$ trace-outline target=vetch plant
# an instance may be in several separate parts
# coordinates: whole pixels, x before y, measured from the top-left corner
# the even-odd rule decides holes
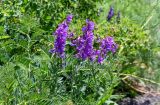
[[[106,57],[108,52],[110,52],[115,53],[118,47],[118,46],[114,41],[113,37],[109,36],[108,36],[105,38],[100,40],[99,43],[100,44],[99,49],[95,49],[94,46],[94,40],[95,42],[94,36],[94,32],[93,34],[95,23],[87,19],[86,22],[86,27],[85,25],[82,29],[83,35],[78,37],[71,41],[71,46],[75,46],[76,48],[76,53],[75,57],[80,59],[82,60],[86,60],[88,59],[92,61],[95,61],[96,57],[98,57],[98,63],[102,63],[102,62]],[[69,23],[70,23],[72,19],[72,15],[68,15],[65,21],[64,21],[60,24],[59,25],[54,34],[56,37],[54,44],[54,48],[49,51],[53,54],[57,54],[60,58],[64,58],[65,52],[65,47],[67,39],[67,38],[71,36],[68,31],[69,27]],[[73,34],[72,32],[71,34]],[[96,42],[98,42],[97,40]]]
[[[106,89],[111,86],[114,86],[109,84],[114,84],[115,82],[108,83],[108,78],[110,81],[114,81],[114,79],[118,76],[114,76],[111,71],[112,71],[115,66],[111,67],[111,63],[113,63],[114,59],[109,59],[110,53],[111,51],[111,54],[115,54],[117,49],[118,49],[118,46],[114,41],[113,37],[109,36],[102,38],[97,39],[94,37],[94,33],[95,23],[92,21],[88,19],[86,21],[86,25],[82,27],[82,35],[78,36],[74,36],[74,33],[70,32],[69,31],[69,23],[70,23],[72,19],[72,15],[68,15],[66,19],[60,24],[54,33],[55,39],[54,44],[54,48],[49,51],[54,55],[53,60],[51,64],[51,72],[52,78],[50,86],[51,86],[51,90],[49,91],[55,91],[51,94],[60,94],[64,93],[71,94],[71,96],[75,101],[79,95],[85,98],[89,95],[93,95],[93,98],[99,99],[98,98],[102,97],[102,94],[98,93],[98,91],[101,91],[101,88]],[[71,54],[66,51],[68,50],[65,43],[70,40],[69,45],[72,49],[70,50],[74,53]],[[97,77],[102,74],[104,75],[100,78]],[[105,59],[108,59],[106,63]],[[65,66],[64,64],[63,62],[65,62]],[[94,45],[97,44],[97,46]]]
[[[99,1],[90,2],[90,0],[85,0],[85,2],[81,0],[24,0],[16,0],[12,2],[14,0],[4,0],[0,4],[0,9],[2,12],[0,16],[1,23],[0,30],[0,76],[1,80],[0,89],[0,104],[5,104],[9,105],[16,104],[24,105],[22,104],[49,105],[73,104],[84,105],[96,105],[109,104],[107,100],[112,100],[113,91],[117,93],[117,88],[113,88],[120,82],[118,81],[122,76],[119,72],[128,75],[128,73],[132,73],[140,75],[143,73],[144,76],[149,74],[149,78],[156,74],[155,79],[158,79],[158,60],[156,61],[154,56],[155,54],[153,50],[158,50],[156,45],[152,42],[154,38],[149,38],[148,33],[152,32],[158,28],[157,20],[158,2],[154,2],[152,3],[146,2],[144,6],[140,6],[144,3],[132,3],[128,7],[128,2],[122,2],[123,6],[119,1],[111,3],[111,0],[101,3]],[[72,15],[68,15],[64,21],[60,22],[66,13],[73,13],[76,19],[72,21]],[[146,64],[145,69],[141,69],[141,64]],[[132,18],[136,23],[124,17],[123,16]],[[97,14],[98,4],[100,7],[99,14]],[[146,13],[147,7],[150,8],[149,11],[154,11]],[[137,11],[137,5],[139,6],[141,11]],[[112,4],[109,11],[107,9],[110,4]],[[50,50],[51,54],[48,54],[49,48],[53,48]],[[89,17],[84,25],[85,19]],[[117,86],[124,89],[126,87]],[[52,37],[51,33],[55,30]],[[149,15],[141,16],[144,14],[148,14]],[[158,31],[154,31],[153,35]],[[69,101],[71,103],[65,103]],[[138,25],[140,22],[141,26]]]

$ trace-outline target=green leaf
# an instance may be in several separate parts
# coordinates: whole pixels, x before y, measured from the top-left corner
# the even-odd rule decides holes
[[[0,26],[0,33],[3,33],[4,31],[4,27],[2,26]]]
[[[10,36],[4,35],[5,36],[0,36],[0,40],[6,39],[10,38]]]

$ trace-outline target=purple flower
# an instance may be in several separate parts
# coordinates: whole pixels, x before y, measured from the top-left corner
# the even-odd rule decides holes
[[[66,41],[68,36],[68,32],[69,26],[68,26],[72,19],[72,15],[68,15],[66,19],[67,20],[65,20],[60,24],[59,24],[57,29],[56,30],[54,34],[56,37],[54,44],[54,48],[50,50],[50,53],[54,53],[58,55],[59,57],[63,58],[65,55],[65,49]]]
[[[115,43],[113,38],[109,36],[104,39],[105,40],[106,48],[107,50],[113,52],[111,53],[115,53],[118,47],[119,46]]]
[[[83,36],[78,37],[76,40],[76,45],[75,43],[77,52],[76,57],[78,58],[82,58],[80,59],[86,60],[87,58],[91,60],[95,59],[94,58],[93,55],[94,51],[93,47],[94,35],[92,31],[94,30],[94,22],[87,20],[86,21],[86,27],[85,25],[82,29],[83,33]]]
[[[98,63],[102,63],[105,58],[106,58],[108,52],[110,52],[115,53],[118,47],[116,43],[114,41],[112,37],[109,36],[107,37],[101,41],[100,49],[99,50],[97,54],[98,56]]]
[[[107,19],[109,22],[114,15],[114,12],[113,7],[110,7],[110,10],[107,17]]]
[[[74,37],[74,33],[72,32],[68,34],[67,38],[72,39]]]
[[[73,15],[71,14],[67,16],[66,21],[68,23],[70,23],[72,21]]]
[[[87,26],[87,31],[93,31],[94,29],[94,22],[88,20],[88,19],[86,20]]]
[[[103,63],[104,59],[102,56],[98,56],[98,60],[96,61],[100,64]]]

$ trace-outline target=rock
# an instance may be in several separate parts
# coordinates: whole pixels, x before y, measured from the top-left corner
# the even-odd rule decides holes
[[[134,98],[130,98],[128,97],[123,99],[119,102],[117,103],[120,105],[160,105],[160,95],[155,95],[148,94],[144,95],[141,95]]]

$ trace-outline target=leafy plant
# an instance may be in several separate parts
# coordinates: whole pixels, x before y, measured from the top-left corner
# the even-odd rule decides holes
[[[159,42],[158,38],[159,16],[156,11],[159,11],[159,2],[155,0],[141,1],[136,0],[135,2],[124,0],[119,0],[115,1],[111,0],[106,1],[102,0],[53,0],[8,0],[0,1],[0,70],[0,78],[2,83],[0,85],[0,104],[17,104],[21,105],[26,104],[49,105],[54,104],[58,105],[65,104],[80,104],[84,105],[105,104],[117,104],[111,101],[116,87],[119,83],[119,75],[125,74],[126,75],[133,74],[153,79],[151,75],[157,74],[154,79],[158,82],[160,80],[158,76],[159,72],[159,60],[157,59],[159,56]],[[118,49],[116,53],[112,54],[115,51],[112,49],[109,54],[108,52],[106,57],[101,52],[102,56],[96,55],[94,62],[91,62],[91,56],[88,55],[82,59],[82,53],[77,51],[77,46],[71,46],[72,42],[78,39],[85,40],[87,39],[81,37],[85,34],[81,28],[85,23],[84,19],[88,18],[96,22],[95,26],[95,30],[89,31],[90,34],[94,33],[95,39],[89,38],[92,43],[93,40],[93,47],[95,50],[99,50],[102,42],[112,38],[109,37],[114,37],[115,43],[118,43]],[[53,54],[49,54],[49,50],[56,47],[54,42],[57,38],[52,36],[53,32],[57,29],[58,24],[62,22],[62,21],[68,13],[73,13],[74,18],[68,30],[70,35],[66,42],[65,58],[60,58]],[[84,46],[86,47],[86,49],[82,48],[81,50],[89,50],[93,48]],[[106,15],[110,10],[110,17]],[[81,55],[76,57],[77,53]],[[116,44],[111,47],[115,48]],[[97,62],[99,57],[99,63]],[[104,57],[106,59],[100,59]],[[110,6],[112,9],[109,10]]]

